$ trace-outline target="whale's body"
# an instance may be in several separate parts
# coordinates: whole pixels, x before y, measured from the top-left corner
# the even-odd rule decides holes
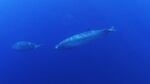
[[[87,43],[92,40],[95,39],[101,35],[106,33],[114,31],[114,30],[113,26],[112,28],[99,30],[93,30],[84,32],[77,34],[74,35],[65,39],[59,43],[55,46],[55,49],[66,48],[70,48],[82,45],[83,44]]]

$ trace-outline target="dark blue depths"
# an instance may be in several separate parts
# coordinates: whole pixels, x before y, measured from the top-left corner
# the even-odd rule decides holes
[[[149,8],[150,1],[146,0],[80,0],[11,0],[1,0],[0,3],[0,47],[0,84],[150,84],[150,67],[149,69],[150,64],[149,59],[150,61],[150,47],[149,32],[150,15]],[[110,34],[104,38],[97,39],[87,45],[80,46],[80,47],[68,50],[62,50],[58,51],[53,48],[58,42],[71,35],[92,29],[100,29],[109,27],[114,26],[117,31]],[[11,47],[14,43],[21,40],[24,40],[44,44],[44,46],[32,51],[24,52],[20,52],[14,51]]]

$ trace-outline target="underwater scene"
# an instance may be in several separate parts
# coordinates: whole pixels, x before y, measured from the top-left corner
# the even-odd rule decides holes
[[[0,58],[0,84],[150,84],[150,0],[0,0]]]

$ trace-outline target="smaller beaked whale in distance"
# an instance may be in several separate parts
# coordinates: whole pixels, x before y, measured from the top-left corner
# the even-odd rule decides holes
[[[111,26],[113,27],[102,29],[96,30],[92,30],[88,31],[73,35],[65,39],[58,43],[55,47],[55,49],[61,49],[70,48],[68,49],[76,47],[89,42],[93,40],[98,38],[100,36],[104,34],[105,34],[116,31],[114,28],[114,26]]]
[[[37,44],[29,41],[19,41],[17,42],[12,45],[12,49],[13,49],[17,51],[30,51],[38,48],[41,47],[41,44]]]

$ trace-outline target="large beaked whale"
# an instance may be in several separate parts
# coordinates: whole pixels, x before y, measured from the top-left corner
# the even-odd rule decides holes
[[[88,42],[92,40],[97,38],[98,37],[103,34],[107,34],[107,33],[116,31],[113,26],[110,28],[96,30],[92,30],[88,31],[73,35],[65,39],[58,43],[55,47],[55,49],[59,49],[70,48],[74,47],[79,46]]]
[[[28,51],[33,50],[40,47],[41,45],[42,44],[38,44],[28,41],[20,41],[16,42],[16,43],[12,45],[12,49],[19,51]]]

